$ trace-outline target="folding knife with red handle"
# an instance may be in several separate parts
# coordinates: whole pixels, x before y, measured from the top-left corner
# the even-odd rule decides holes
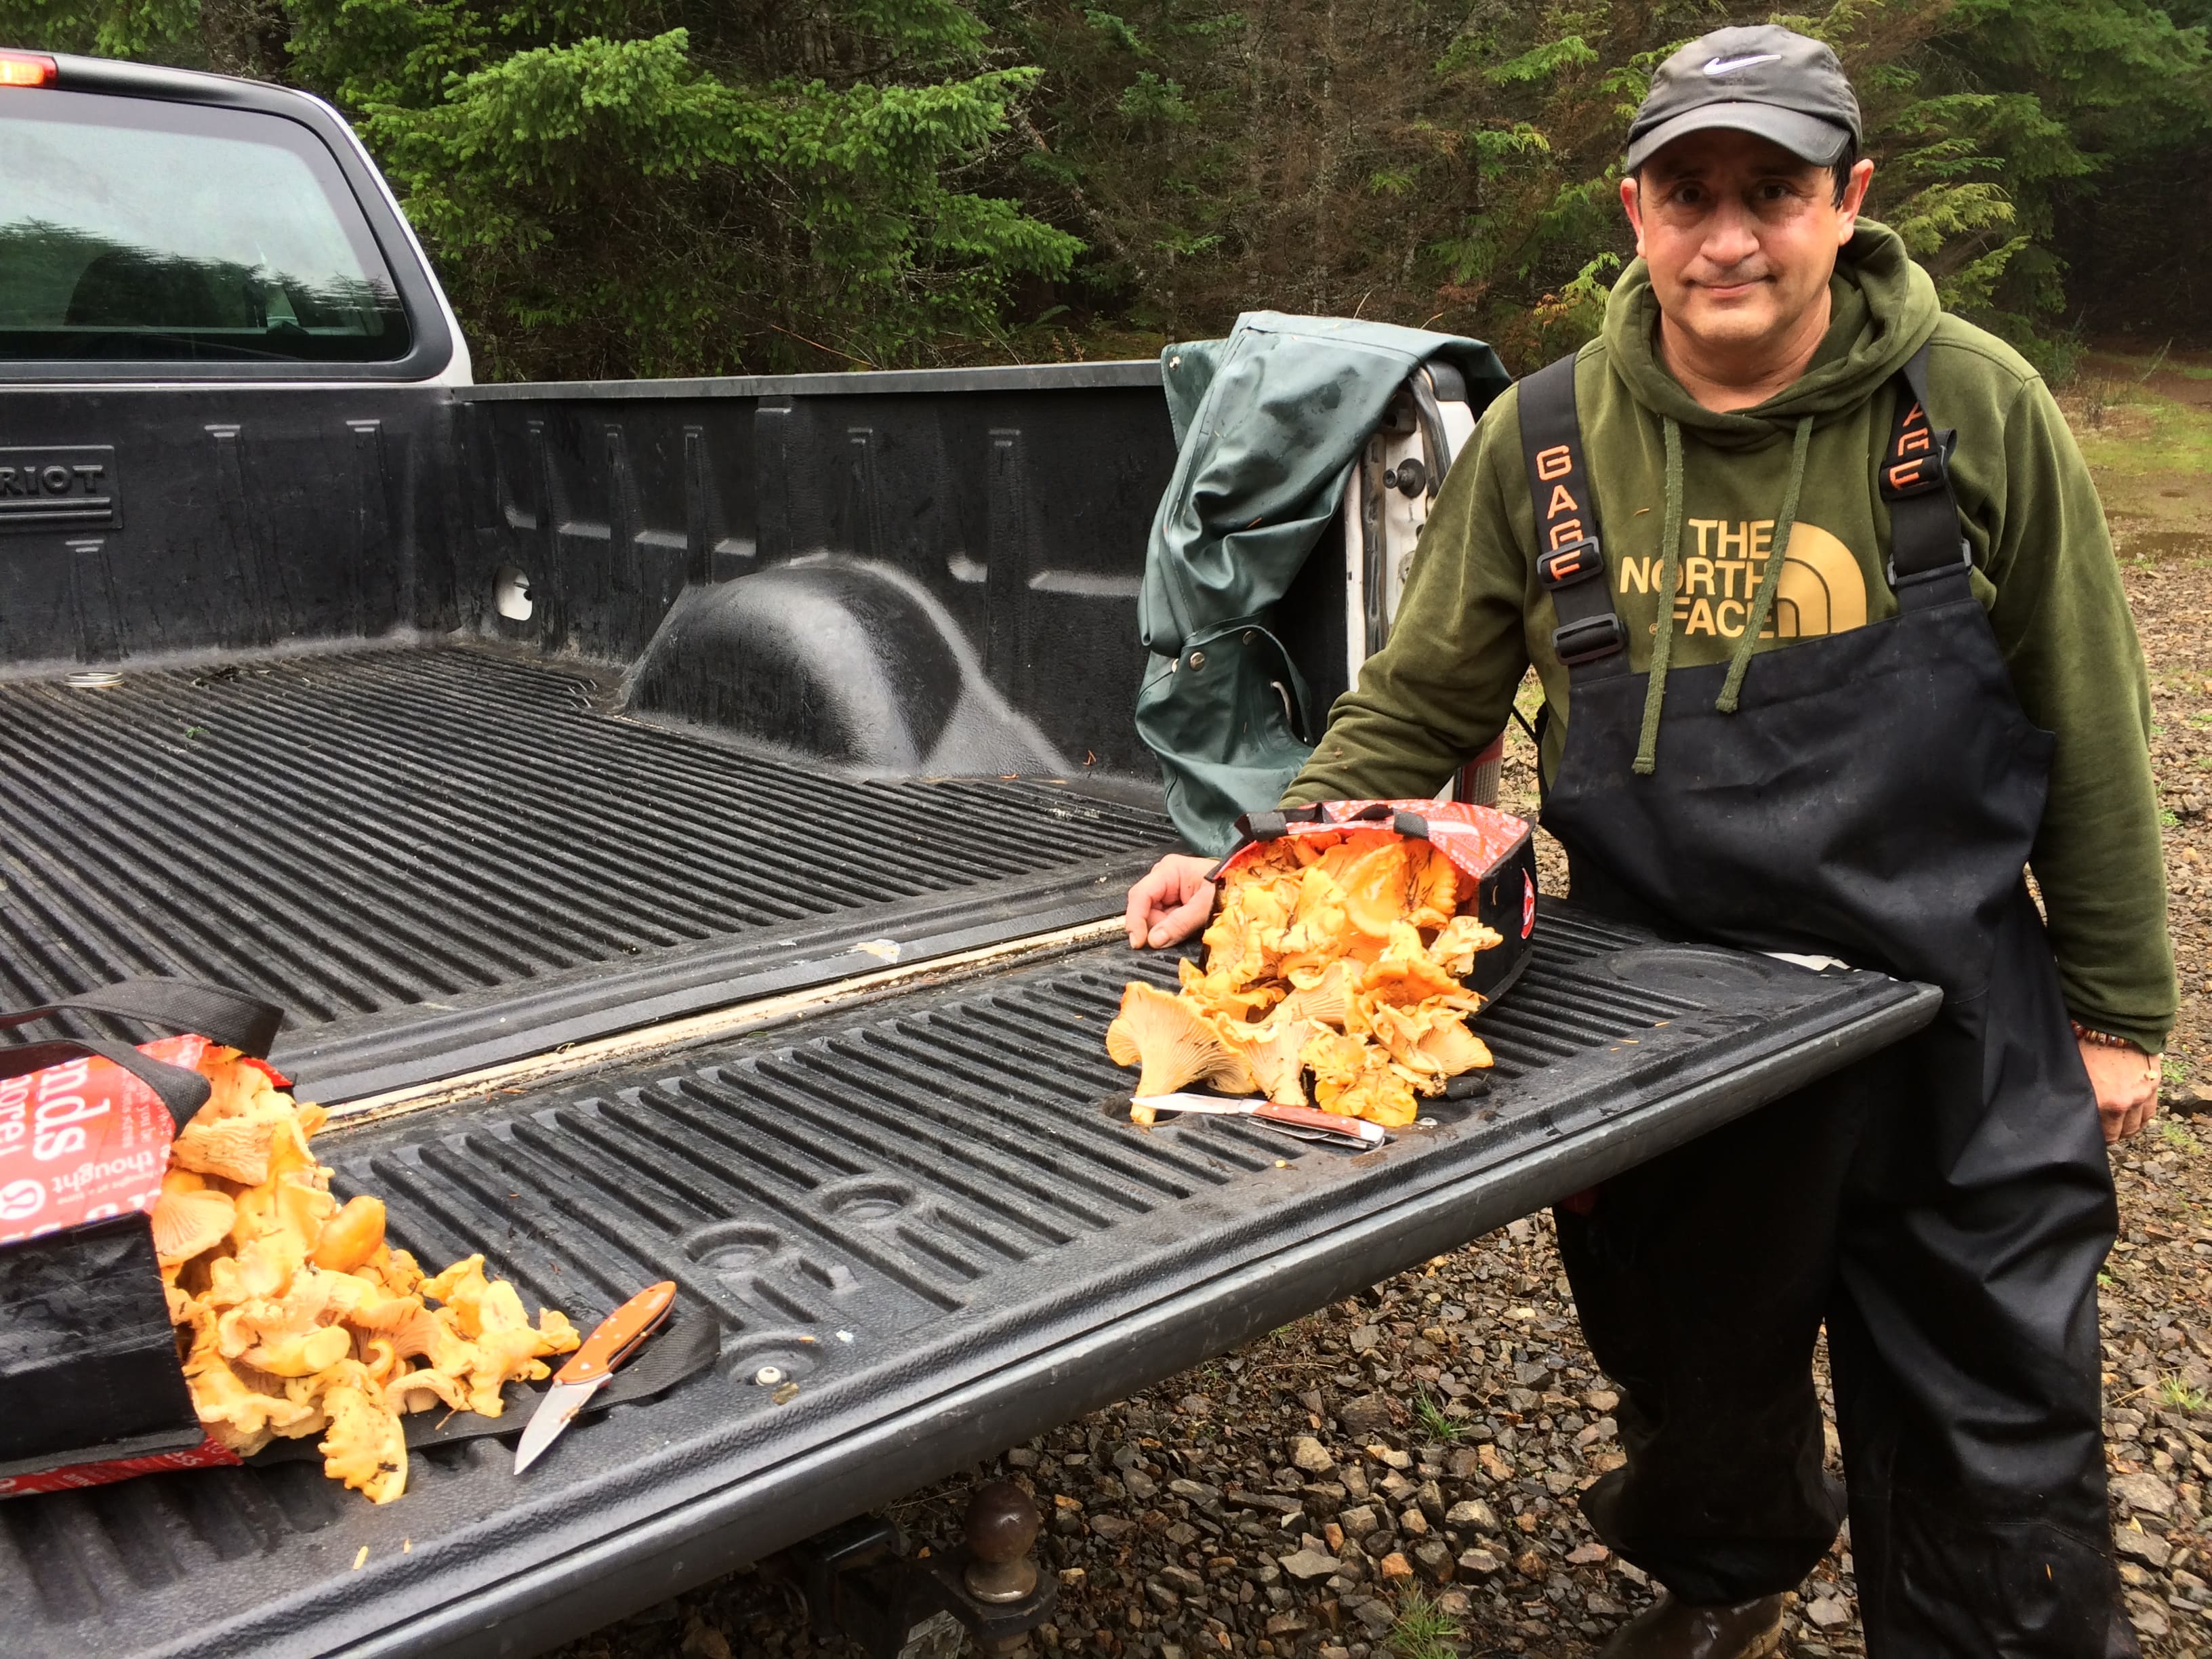
[[[1391,1137],[1382,1125],[1310,1108],[1279,1104],[1264,1099],[1232,1098],[1188,1093],[1172,1093],[1149,1097],[1134,1097],[1133,1104],[1155,1111],[1186,1111],[1219,1115],[1248,1115],[1290,1127],[1346,1138],[1370,1147],[1383,1146]]]

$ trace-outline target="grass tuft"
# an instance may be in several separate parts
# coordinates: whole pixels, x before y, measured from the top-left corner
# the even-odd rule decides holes
[[[2169,1376],[2160,1381],[2158,1395],[2164,1404],[2192,1415],[2203,1412],[2212,1402],[2202,1390],[2184,1384],[2178,1376]]]
[[[1464,1431],[1464,1425],[1457,1419],[1448,1415],[1443,1407],[1423,1388],[1417,1392],[1413,1408],[1416,1421],[1422,1431],[1437,1443],[1448,1443],[1456,1441]]]
[[[1400,1659],[1457,1659],[1456,1642],[1461,1633],[1458,1621],[1440,1609],[1424,1592],[1413,1591],[1402,1601],[1388,1640],[1390,1651]]]

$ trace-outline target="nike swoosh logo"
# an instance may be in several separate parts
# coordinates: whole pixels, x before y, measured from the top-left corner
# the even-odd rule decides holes
[[[1755,65],[1779,60],[1780,53],[1769,53],[1732,58],[1712,58],[1703,67],[1703,72],[1709,76],[1718,76]]]

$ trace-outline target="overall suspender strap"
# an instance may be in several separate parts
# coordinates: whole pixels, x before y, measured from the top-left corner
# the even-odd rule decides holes
[[[1559,621],[1553,644],[1562,662],[1583,678],[1627,672],[1626,631],[1613,605],[1601,544],[1596,501],[1581,446],[1574,383],[1576,360],[1571,354],[1520,381],[1518,404],[1524,459],[1537,528],[1537,573],[1553,599]]]
[[[1555,651],[1574,676],[1589,678],[1627,672],[1626,631],[1613,606],[1603,554],[1595,496],[1583,457],[1574,386],[1575,358],[1570,356],[1532,374],[1519,383],[1518,401],[1524,461],[1537,529],[1537,574],[1553,601],[1559,623],[1553,636]],[[1919,609],[1962,598],[1972,563],[1948,469],[1956,431],[1932,428],[1926,391],[1929,347],[1923,345],[1899,372],[1899,388],[1889,438],[1879,469],[1878,490],[1891,516],[1889,579],[1903,608]]]
[[[1926,374],[1930,349],[1924,344],[1903,368],[1888,444],[1881,465],[1878,488],[1890,516],[1891,537],[1888,577],[1902,607],[1911,609],[1955,599],[1965,592],[1972,550],[1961,533],[1959,513],[1948,469],[1955,441],[1955,430],[1934,428],[1929,416]]]

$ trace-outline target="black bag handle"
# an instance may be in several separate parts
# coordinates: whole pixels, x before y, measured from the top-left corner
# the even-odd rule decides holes
[[[1427,823],[1421,814],[1395,810],[1385,802],[1373,801],[1340,818],[1330,814],[1322,804],[1245,813],[1234,821],[1240,838],[1207,874],[1207,881],[1218,881],[1240,853],[1254,842],[1273,841],[1285,835],[1290,823],[1333,823],[1351,825],[1392,821],[1395,832],[1409,838],[1427,838]]]
[[[0,1030],[71,1012],[97,1013],[194,1033],[257,1058],[265,1056],[285,1017],[282,1007],[225,988],[182,980],[134,979],[94,989],[28,1010],[0,1012]],[[0,1079],[17,1077],[85,1054],[97,1055],[121,1067],[152,1090],[180,1127],[208,1101],[212,1087],[198,1073],[152,1059],[128,1045],[103,1038],[74,1035],[0,1050]]]

